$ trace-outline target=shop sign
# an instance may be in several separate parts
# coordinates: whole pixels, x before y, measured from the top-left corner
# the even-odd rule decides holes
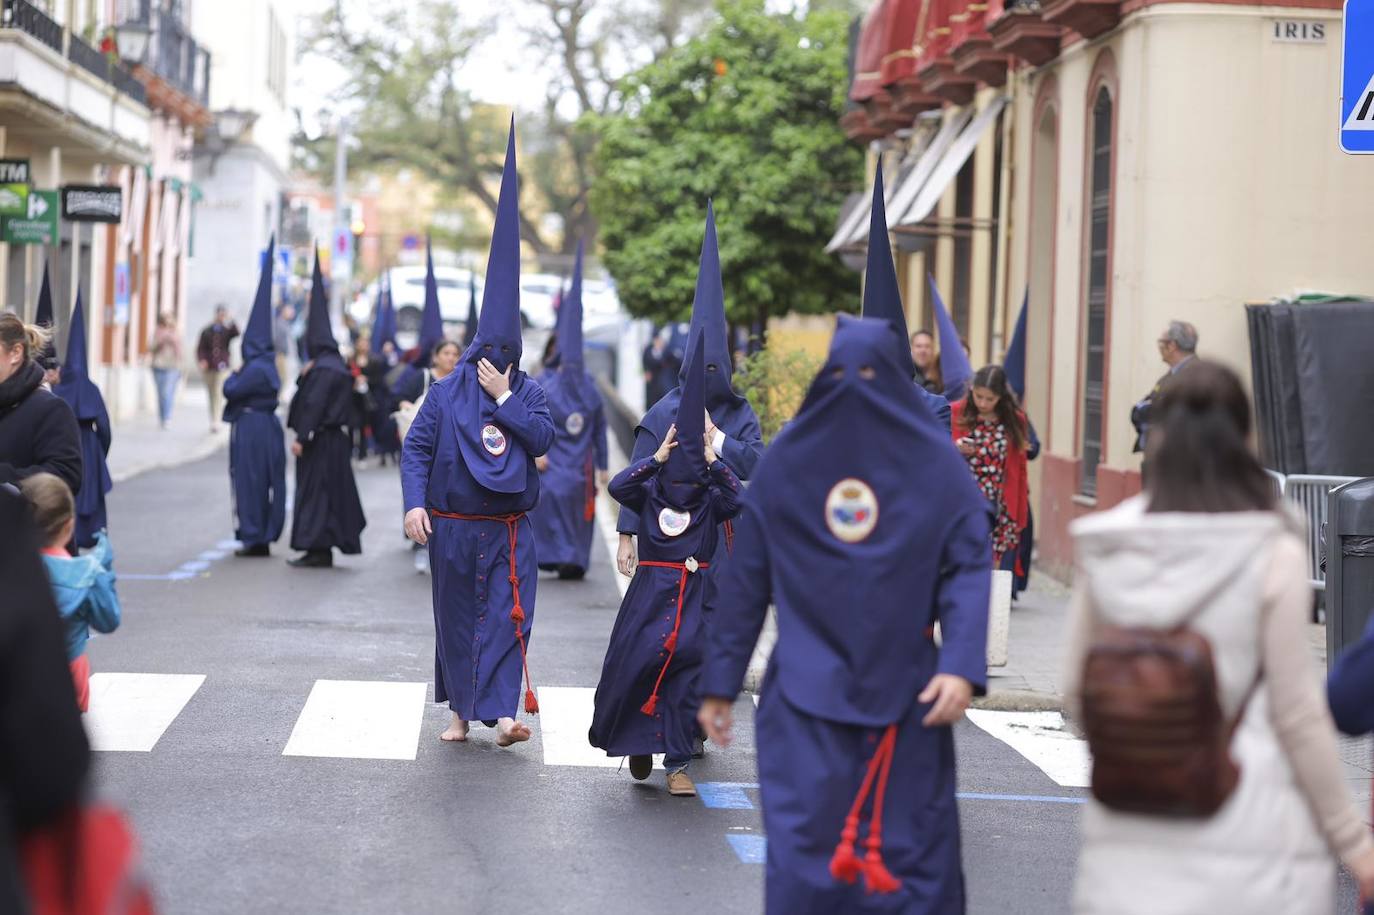
[[[76,222],[120,223],[122,216],[122,189],[117,185],[67,185],[62,188],[62,215],[65,220]]]
[[[30,184],[30,164],[28,159],[0,159],[0,216],[14,216],[23,217],[27,215],[28,199]]]
[[[5,217],[2,236],[4,242],[12,244],[55,244],[58,238],[58,192],[30,190],[27,196],[26,209],[24,215]]]

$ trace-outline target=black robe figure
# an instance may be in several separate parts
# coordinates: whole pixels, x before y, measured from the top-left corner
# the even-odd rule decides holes
[[[384,465],[388,457],[398,461],[400,444],[396,422],[392,415],[399,405],[385,379],[397,358],[396,318],[391,295],[389,273],[384,288],[379,291],[371,340],[371,357],[364,372],[370,393],[371,411],[369,419],[372,429],[375,449],[381,456],[381,460]]]
[[[654,454],[629,466],[611,481],[610,493],[639,519],[640,561],[614,624],[595,698],[589,741],[612,756],[629,756],[632,776],[641,780],[651,774],[653,753],[663,753],[671,794],[693,796],[696,790],[684,775],[693,755],[698,705],[697,683],[702,663],[707,579],[722,524],[739,514],[740,481],[717,455],[708,468],[704,437],[704,354],[700,338],[693,346],[676,420],[676,446],[662,465]]]
[[[288,425],[296,433],[297,467],[291,548],[306,554],[289,562],[296,567],[331,567],[333,547],[347,554],[361,553],[360,535],[366,523],[351,467],[351,438],[347,426],[351,413],[353,380],[338,351],[330,323],[317,252],[310,298],[306,340],[310,359],[300,375],[288,415]]]
[[[285,524],[286,495],[285,476],[286,469],[284,432],[276,414],[280,386],[272,337],[271,281],[275,252],[274,237],[266,252],[252,310],[242,340],[243,365],[223,383],[226,404],[222,419],[230,425],[229,463],[235,520],[235,536],[243,545],[235,554],[241,557],[264,557],[270,555],[270,544],[279,539]]]
[[[95,546],[97,533],[106,528],[105,495],[113,488],[106,461],[112,439],[106,406],[99,390],[87,375],[87,347],[82,298],[79,288],[72,316],[65,362],[61,367],[61,380],[52,390],[71,407],[79,425],[82,456],[82,482],[75,494],[76,521],[74,539],[75,545],[81,549]]]

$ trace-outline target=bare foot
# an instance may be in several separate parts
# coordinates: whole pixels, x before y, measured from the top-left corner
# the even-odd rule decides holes
[[[465,742],[468,738],[469,725],[454,712],[449,726],[440,736],[441,741],[454,742]]]
[[[500,718],[498,722],[498,735],[496,743],[499,747],[507,747],[519,742],[528,741],[532,735],[531,731],[526,725],[511,718]]]

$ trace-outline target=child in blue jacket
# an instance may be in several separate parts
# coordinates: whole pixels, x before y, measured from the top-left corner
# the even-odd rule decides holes
[[[72,538],[75,525],[75,505],[71,491],[61,479],[49,473],[39,473],[25,479],[19,487],[31,505],[36,525],[44,542],[43,559],[65,629],[66,650],[81,713],[88,711],[90,668],[86,645],[91,627],[102,633],[111,633],[120,625],[121,610],[112,569],[113,558],[105,530],[97,533],[95,547],[80,556],[71,557],[64,547]]]

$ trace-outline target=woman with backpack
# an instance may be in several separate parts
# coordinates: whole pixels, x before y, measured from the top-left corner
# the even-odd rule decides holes
[[[1073,523],[1076,569],[1065,694],[1070,713],[1083,729],[1094,757],[1093,795],[1082,820],[1082,845],[1073,911],[1079,915],[1193,915],[1204,912],[1330,913],[1335,909],[1335,862],[1347,865],[1366,896],[1374,891],[1374,843],[1344,781],[1332,724],[1311,659],[1305,630],[1311,606],[1300,523],[1281,511],[1272,485],[1249,446],[1251,408],[1237,375],[1218,364],[1199,363],[1161,396],[1148,446],[1151,474],[1146,492],[1109,511]]]

